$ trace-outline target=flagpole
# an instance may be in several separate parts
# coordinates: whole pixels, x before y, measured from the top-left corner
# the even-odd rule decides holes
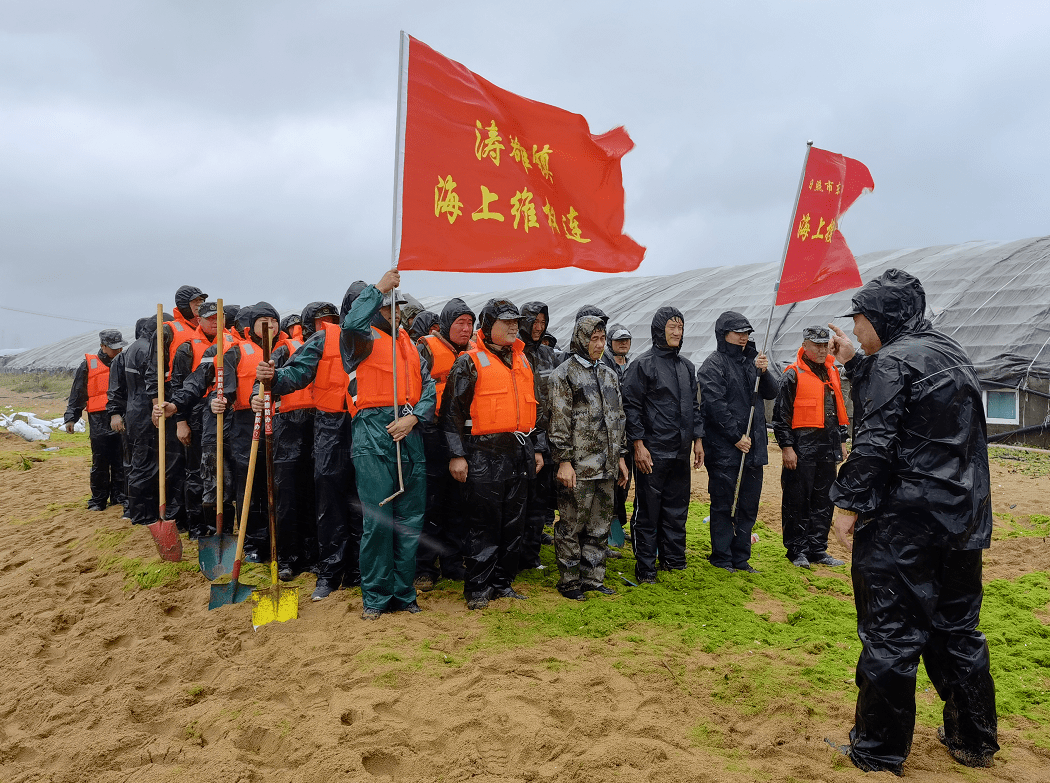
[[[398,266],[401,238],[403,194],[404,159],[404,141],[407,116],[407,86],[409,43],[409,36],[402,29],[400,36],[397,118],[395,149],[395,176],[393,200],[392,239],[392,255],[391,268],[396,270]],[[391,327],[393,394],[393,417],[395,423],[399,420],[397,380],[397,354],[399,325],[396,318],[397,287],[390,291],[391,298],[389,322]],[[401,454],[400,441],[395,441],[395,447],[399,487],[397,492],[380,502],[380,506],[384,505],[405,492]]]
[[[774,285],[772,302],[769,311],[763,347],[761,353],[765,355],[770,343],[772,321],[776,304],[777,294],[785,266],[790,243],[794,229],[794,222],[805,178],[805,174],[809,156],[814,142],[808,139],[794,205],[791,214],[791,220],[784,244],[780,268]],[[746,452],[742,452],[735,489],[731,515],[733,527],[735,535],[735,517],[746,457]],[[762,373],[758,372],[756,376],[748,422],[745,435],[750,435],[754,417],[759,386]]]

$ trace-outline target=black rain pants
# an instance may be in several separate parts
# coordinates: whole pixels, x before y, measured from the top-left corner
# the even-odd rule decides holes
[[[803,555],[811,562],[816,562],[826,555],[828,539],[834,507],[830,499],[830,489],[836,478],[837,464],[829,461],[805,462],[799,460],[795,470],[783,469],[781,474],[782,496],[782,533],[788,561],[793,561]]]
[[[352,420],[349,413],[332,413],[316,411],[314,423],[314,481],[318,551],[317,582],[337,589],[342,585],[347,586],[359,584],[361,576],[360,545],[363,526],[363,513],[357,489],[356,475],[352,459]]]
[[[637,470],[636,481],[636,515],[631,525],[632,539],[636,561],[636,578],[641,579],[655,577],[658,555],[661,568],[679,570],[686,568],[685,542],[691,478],[689,458],[662,458],[652,457],[653,469],[649,475]]]
[[[274,420],[274,468],[276,519],[279,568],[289,568],[296,573],[301,573],[316,562],[316,528],[312,455],[315,411],[310,408],[277,414]]]
[[[948,746],[980,757],[998,751],[994,684],[989,669],[989,649],[984,635],[977,630],[982,599],[982,550],[954,550],[917,541],[907,530],[875,521],[861,528],[855,535],[852,570],[859,636],[863,646],[857,666],[856,683],[859,689],[854,726],[850,733],[851,754],[863,764],[878,770],[887,769],[898,773],[911,748],[914,725],[916,674],[920,656],[943,703],[944,729]]]
[[[518,460],[514,470],[502,471],[495,475],[489,469],[485,455],[474,453],[468,460],[468,474],[464,489],[465,506],[468,526],[465,565],[464,596],[469,601],[475,598],[492,598],[511,589],[512,583],[518,572],[525,522],[525,514],[532,466],[526,465],[523,459]]]
[[[108,432],[104,435],[89,437],[92,457],[89,481],[91,496],[88,506],[92,508],[105,509],[107,505],[124,505],[125,497],[124,451],[120,433]]]
[[[741,569],[747,566],[751,553],[751,535],[757,516],[763,478],[763,466],[744,466],[735,518],[732,514],[733,500],[739,466],[726,466],[708,465],[709,483],[709,492],[711,500],[710,519],[711,554],[709,560],[713,566]]]
[[[416,559],[416,577],[427,576],[436,581],[441,577],[453,580],[463,580],[465,573],[463,562],[466,549],[466,521],[464,517],[463,485],[453,479],[449,471],[449,455],[443,431],[429,427],[422,432],[426,465],[426,502],[423,531],[420,536]]]

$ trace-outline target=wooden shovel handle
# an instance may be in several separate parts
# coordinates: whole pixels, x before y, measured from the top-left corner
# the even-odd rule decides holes
[[[162,413],[158,425],[158,435],[159,493],[159,516],[162,521],[166,514],[166,420],[163,415],[165,383],[165,366],[163,321],[163,304],[157,304],[157,327],[156,332],[158,401],[162,409]]]

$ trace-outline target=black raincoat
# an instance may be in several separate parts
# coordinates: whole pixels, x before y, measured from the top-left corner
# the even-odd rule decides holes
[[[989,546],[992,528],[986,432],[981,386],[969,358],[954,340],[932,329],[925,317],[925,294],[918,279],[893,268],[863,287],[853,299],[854,311],[867,316],[883,345],[873,356],[858,355],[845,364],[854,403],[854,448],[840,469],[831,497],[838,507],[858,512],[852,571],[862,650],[855,674],[859,692],[849,751],[854,763],[863,769],[886,769],[899,773],[910,749],[914,724],[916,671],[920,657],[944,704],[944,741],[953,757],[969,765],[987,765],[998,748],[994,690],[986,638],[977,630],[982,596],[982,549]]]
[[[147,524],[157,521],[159,508],[159,483],[158,432],[152,423],[152,396],[147,393],[145,375],[153,360],[151,347],[156,329],[156,317],[152,316],[136,321],[136,340],[121,353],[122,361],[116,373],[111,372],[109,397],[106,414],[123,416],[130,453],[130,466],[127,474],[128,512],[133,524]],[[182,470],[177,461],[183,449],[176,439],[172,427],[172,437],[167,441],[166,488],[177,486]],[[182,515],[180,494],[169,491],[166,508],[167,517],[177,519]]]
[[[673,318],[685,320],[678,308],[663,306],[656,311],[651,324],[652,347],[628,365],[621,388],[626,419],[626,435],[629,452],[636,441],[642,441],[652,458],[652,472],[648,474],[636,470],[636,512],[631,529],[636,559],[636,577],[640,580],[655,579],[658,554],[661,568],[679,570],[686,568],[685,531],[690,491],[693,442],[704,435],[693,365],[689,360],[680,355],[682,344],[672,349],[666,341],[665,326]]]
[[[413,320],[412,325],[408,332],[413,342],[418,342],[420,338],[429,334],[434,326],[439,324],[439,319],[438,315],[430,311],[421,311]]]
[[[544,465],[529,485],[526,506],[525,526],[520,565],[522,569],[537,568],[540,564],[540,552],[544,525],[553,525],[556,500],[554,484],[554,475],[556,471],[548,451],[543,451]],[[561,362],[554,349],[542,343],[542,338],[538,341],[532,339],[532,329],[538,316],[542,314],[548,327],[550,320],[547,304],[533,300],[522,305],[519,323],[519,337],[525,344],[525,354],[533,368],[537,380],[538,400],[544,421],[549,420],[550,404],[548,385],[551,373]]]
[[[427,478],[427,492],[424,525],[417,551],[416,568],[417,577],[428,577],[434,582],[440,577],[462,581],[464,575],[463,559],[466,548],[466,523],[464,514],[462,485],[453,479],[449,471],[450,457],[445,436],[438,420],[442,403],[439,399],[435,421],[420,421],[418,425],[423,438]],[[450,338],[451,325],[461,316],[468,315],[476,322],[476,315],[462,299],[453,298],[443,307],[438,320],[441,338],[459,354],[468,347],[453,344]],[[426,340],[417,344],[421,359],[428,369],[433,367],[434,359]]]

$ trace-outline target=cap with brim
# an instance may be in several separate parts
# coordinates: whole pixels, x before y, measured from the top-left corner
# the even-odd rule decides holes
[[[848,317],[852,317],[856,315],[862,314],[863,312],[854,305],[850,311],[840,316],[844,318]]]
[[[819,326],[811,326],[803,329],[803,340],[812,342],[816,344],[826,344],[830,342],[830,332],[827,327]]]
[[[498,301],[495,306],[495,310],[494,314],[495,320],[518,320],[522,317],[517,307],[510,302],[505,301]]]
[[[218,307],[216,301],[207,301],[201,305],[198,311],[198,316],[201,318],[208,318],[216,315],[218,311]]]
[[[629,330],[625,328],[619,328],[608,337],[612,340],[617,340],[632,339],[632,336]]]
[[[102,330],[99,334],[100,340],[100,344],[108,348],[113,349],[123,348],[128,345],[127,341],[123,340],[121,332],[114,329]]]
[[[315,319],[330,316],[337,317],[338,313],[334,306],[335,305],[326,304],[316,309],[313,315]],[[389,302],[387,297],[384,297],[384,304],[389,306]],[[399,295],[399,302],[402,301]]]
[[[396,304],[408,304],[410,301],[404,294],[396,290]],[[382,305],[388,307],[392,304],[392,297],[395,292],[392,291],[384,295]],[[317,314],[315,317],[319,317]]]

